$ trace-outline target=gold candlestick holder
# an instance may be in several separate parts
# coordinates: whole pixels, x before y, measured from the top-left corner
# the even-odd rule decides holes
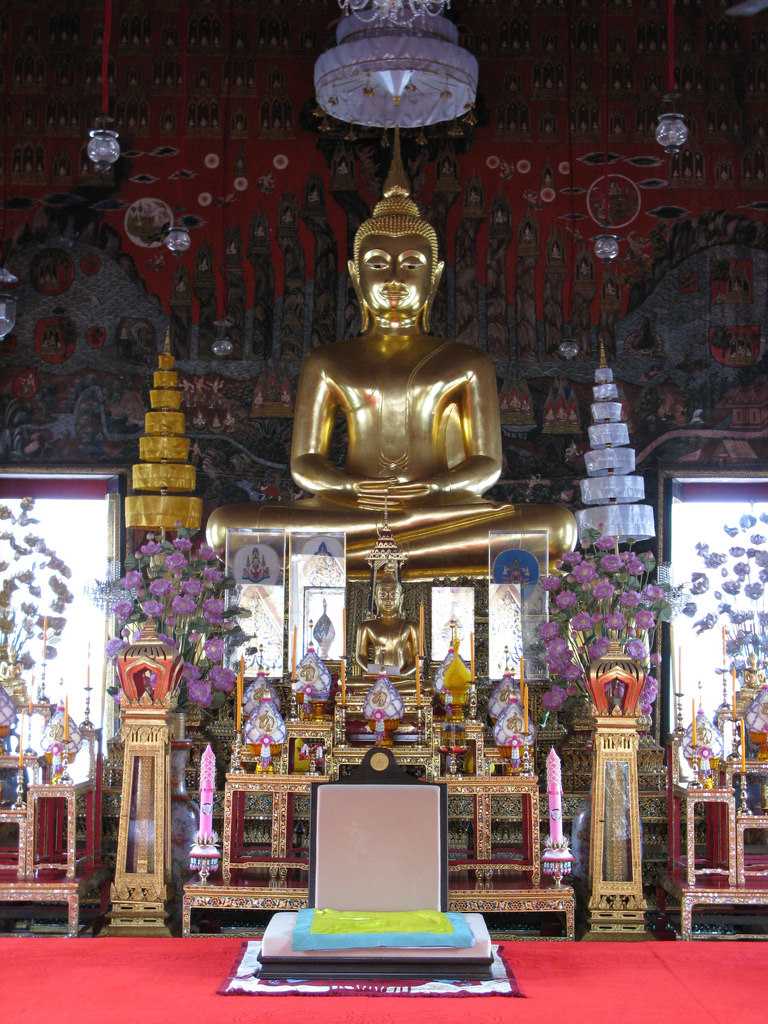
[[[739,718],[735,715],[731,715],[731,721],[733,726],[732,730],[730,758],[734,761],[740,761],[740,742],[738,724]]]
[[[674,695],[675,701],[675,733],[682,736],[684,732],[684,728],[682,710],[682,692],[675,691]]]
[[[46,682],[46,662],[44,659],[43,661],[40,674],[40,683],[38,687],[37,698],[37,703],[42,704],[49,703],[45,690]]]
[[[694,788],[699,788],[701,785],[701,780],[700,767],[701,759],[698,753],[698,747],[694,747],[692,760],[693,762]]]
[[[85,700],[84,717],[81,726],[81,730],[93,730],[94,726],[90,719],[90,708],[91,694],[93,687],[89,684],[84,688],[85,696]]]
[[[35,752],[32,746],[32,715],[31,713],[27,715],[27,745],[24,751],[25,756],[33,756]],[[33,706],[30,701],[30,707],[34,707]]]
[[[522,770],[522,775],[526,777],[532,777],[534,774],[534,766],[530,743],[523,743]]]
[[[240,733],[238,732],[235,737],[232,750],[229,769],[230,773],[240,774],[244,773],[242,762],[242,755],[243,745]]]
[[[21,810],[25,807],[24,790],[25,773],[23,766],[18,766],[16,774],[16,799],[13,805],[14,810]]]
[[[740,775],[741,779],[740,794],[740,799],[739,814],[743,816],[752,816],[752,812],[748,804],[748,776],[746,772],[741,772]]]

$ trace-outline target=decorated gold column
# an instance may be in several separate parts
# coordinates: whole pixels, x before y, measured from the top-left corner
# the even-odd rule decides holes
[[[604,656],[591,662],[588,683],[593,705],[595,730],[593,744],[588,918],[590,937],[644,935],[646,905],[643,895],[637,760],[638,740],[638,704],[645,677],[643,665],[625,654],[620,644],[614,643]]]
[[[173,529],[180,526],[192,529],[200,528],[202,513],[202,500],[192,495],[196,485],[196,469],[187,462],[191,442],[185,434],[186,427],[185,414],[181,412],[182,392],[174,366],[175,360],[170,350],[170,335],[166,334],[164,351],[158,355],[158,368],[153,375],[153,387],[149,390],[151,410],[145,414],[145,433],[139,438],[139,462],[132,467],[132,487],[135,492],[145,492],[125,497],[126,526],[130,527],[162,529]]]
[[[111,888],[110,935],[168,935],[166,904],[171,876],[170,825],[170,750],[169,717],[175,703],[177,685],[184,662],[176,652],[158,639],[150,623],[143,628],[139,641],[129,646],[117,660],[121,689],[122,740],[124,749],[118,842],[114,881]]]

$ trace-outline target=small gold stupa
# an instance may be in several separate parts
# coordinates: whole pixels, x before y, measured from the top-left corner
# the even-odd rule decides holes
[[[170,331],[165,338],[164,351],[158,355],[158,368],[153,375],[153,386],[149,391],[151,410],[145,414],[145,433],[139,438],[139,463],[132,466],[132,487],[135,492],[145,492],[125,497],[125,517],[127,527],[159,529],[173,529],[179,526],[192,529],[200,528],[202,513],[202,499],[191,495],[196,486],[196,468],[188,463],[190,440],[185,434],[186,424],[185,414],[181,411],[182,393],[170,345]]]

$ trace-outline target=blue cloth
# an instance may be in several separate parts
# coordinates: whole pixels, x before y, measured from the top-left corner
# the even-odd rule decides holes
[[[447,913],[454,929],[448,933],[420,932],[394,932],[363,934],[320,934],[311,932],[314,908],[298,911],[292,937],[292,947],[294,951],[357,949],[389,947],[395,948],[432,947],[455,948],[468,948],[474,944],[474,934],[462,913]]]

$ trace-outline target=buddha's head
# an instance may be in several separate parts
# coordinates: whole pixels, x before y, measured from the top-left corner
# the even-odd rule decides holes
[[[364,331],[372,321],[381,328],[389,330],[408,330],[418,326],[420,319],[422,329],[428,332],[430,308],[445,265],[438,258],[437,236],[433,227],[421,217],[418,207],[411,197],[400,154],[399,133],[396,132],[393,161],[384,188],[384,197],[375,206],[372,217],[361,224],[355,236],[353,259],[348,264],[349,272],[361,305]]]
[[[396,577],[388,574],[378,576],[374,584],[373,597],[376,612],[379,616],[388,617],[397,615],[401,611],[402,595],[402,586]]]

